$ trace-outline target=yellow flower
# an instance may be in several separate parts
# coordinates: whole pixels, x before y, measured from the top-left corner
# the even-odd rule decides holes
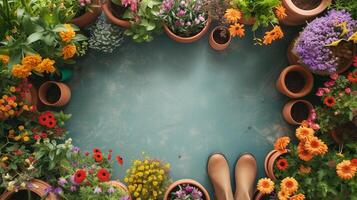
[[[27,136],[24,136],[23,139],[24,142],[27,142],[31,139]]]
[[[290,138],[286,136],[282,137],[281,137],[277,139],[274,145],[274,149],[277,151],[282,152],[280,153],[285,153],[287,151],[286,148],[287,146],[290,142]]]
[[[63,42],[67,42],[67,43],[71,41],[75,36],[76,35],[73,29],[70,24],[66,24],[64,25],[67,30],[65,31],[61,31],[59,34]]]
[[[14,138],[16,140],[14,141],[19,141],[21,139],[21,135],[20,137],[19,135]]]
[[[24,130],[24,126],[23,125],[19,125],[21,126],[18,126],[18,128],[20,131]]]
[[[286,191],[290,194],[291,194],[297,191],[298,189],[299,184],[298,183],[295,179],[296,178],[291,177],[287,177],[285,178],[281,181],[281,182],[280,186],[282,190]]]
[[[43,59],[41,63],[34,68],[34,70],[40,73],[46,72],[47,73],[52,73],[56,70],[55,69],[54,65],[55,61],[47,58],[45,59]]]
[[[286,11],[286,9],[281,5],[277,6],[275,9],[275,13],[278,19],[282,20],[283,19],[287,16]]]
[[[352,42],[357,43],[357,32],[356,32],[352,34],[352,37],[351,35],[349,39],[347,40],[352,41],[354,41]]]
[[[311,167],[305,167],[304,165],[300,165],[299,170],[300,173],[305,174],[309,174],[311,171]]]
[[[228,22],[229,23],[234,24],[238,22],[238,20],[240,20],[242,16],[241,12],[237,9],[229,8],[231,9],[227,9],[224,16]]]
[[[304,146],[306,150],[310,153],[314,155],[325,155],[323,154],[327,153],[328,149],[327,145],[322,141],[316,137],[311,137],[306,141]]]
[[[290,198],[290,193],[288,191],[282,190],[278,192],[278,199],[281,200],[288,200],[289,196]]]
[[[22,60],[21,64],[27,68],[31,70],[37,66],[37,65],[41,63],[42,59],[43,58],[39,55],[29,55],[25,56]]]
[[[257,185],[257,189],[262,193],[266,194],[270,194],[274,189],[274,183],[271,179],[267,178],[262,178],[258,181]]]
[[[230,25],[229,31],[232,37],[239,36],[240,38],[244,37],[245,33],[244,25],[239,23],[235,23],[234,25]]]
[[[76,53],[76,46],[74,45],[67,45],[62,48],[62,53],[63,59],[67,60],[68,59],[73,58]]]
[[[13,86],[11,86],[9,90],[11,90],[9,91],[13,93],[16,92],[16,88]]]
[[[305,196],[302,194],[300,193],[291,197],[290,198],[289,200],[305,200]]]
[[[5,156],[3,157],[2,157],[1,161],[4,162],[8,160],[8,158],[9,157]]]
[[[274,26],[273,30],[269,31],[266,32],[264,37],[263,40],[263,44],[268,45],[272,43],[274,41],[278,39],[279,39],[283,38],[284,34],[281,29],[280,26]]]
[[[31,73],[31,69],[22,65],[17,64],[13,66],[12,71],[12,75],[18,78],[24,78],[28,77]]]
[[[0,55],[0,60],[3,64],[7,65],[5,64],[8,64],[9,60],[10,59],[8,55]]]
[[[357,168],[356,170],[356,166],[352,165],[350,161],[348,160],[343,160],[341,163],[337,164],[336,168],[336,172],[339,177],[344,180],[348,180],[353,178],[355,175]]]
[[[303,126],[300,126],[300,127],[296,129],[296,137],[300,140],[304,141],[309,138],[314,136],[314,130],[311,128]]]

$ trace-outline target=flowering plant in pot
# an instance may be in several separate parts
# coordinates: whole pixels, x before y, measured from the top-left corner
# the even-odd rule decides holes
[[[209,200],[210,198],[208,193],[204,187],[201,184],[194,180],[190,179],[183,179],[175,182],[170,185],[165,194],[164,199],[165,200]]]
[[[105,153],[98,148],[94,148],[92,153],[88,152],[81,152],[80,148],[74,146],[70,152],[71,156],[69,163],[61,173],[61,177],[57,179],[57,188],[48,188],[57,192],[62,198],[71,200],[80,199],[119,200],[129,200],[128,192],[125,186],[121,184],[114,184],[114,181],[110,181],[111,177],[113,161],[112,156],[112,149]],[[123,164],[122,158],[118,155],[116,159],[119,165]]]
[[[285,8],[281,6],[281,1],[277,0],[260,0],[256,1],[246,0],[231,0],[232,8],[227,9],[226,12],[225,17],[230,24],[230,32],[233,37],[235,36],[244,37],[244,24],[253,25],[252,30],[254,34],[254,38],[255,44],[263,45],[269,45],[275,40],[283,38],[284,35],[283,32],[278,24],[280,19],[286,18]],[[265,32],[265,35],[263,39],[261,39],[255,36],[255,32],[260,26],[264,27],[273,26],[273,30]]]
[[[303,65],[307,66],[312,72],[323,75],[333,74],[334,72],[341,73],[349,68],[352,63],[355,47],[353,43],[348,41],[335,42],[344,39],[348,40],[356,28],[356,20],[352,19],[351,15],[344,11],[331,10],[324,16],[314,20],[306,26],[297,39],[292,51],[299,57],[299,62]]]
[[[165,162],[147,157],[141,160],[133,160],[131,167],[127,171],[127,173],[125,177],[124,182],[128,184],[128,188],[131,195],[134,199],[151,199],[155,200],[162,199],[167,188],[170,182],[170,176],[169,174],[170,164]]]
[[[173,0],[164,0],[162,3],[159,15],[164,23],[164,29],[168,36],[173,39],[179,42],[193,42],[197,40],[203,36],[207,30],[210,23],[210,20],[206,10],[204,8],[202,0],[189,0],[185,1]]]

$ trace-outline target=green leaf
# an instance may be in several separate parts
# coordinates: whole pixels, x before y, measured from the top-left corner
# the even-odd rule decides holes
[[[39,40],[42,38],[43,34],[42,32],[36,32],[32,34],[27,37],[27,43],[30,44]]]

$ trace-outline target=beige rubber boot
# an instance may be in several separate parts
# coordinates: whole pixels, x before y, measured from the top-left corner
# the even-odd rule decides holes
[[[236,188],[235,195],[235,200],[251,200],[253,199],[254,191],[254,185],[256,177],[257,171],[257,166],[255,158],[252,155],[248,154],[243,154],[238,160],[236,164],[235,171]]]
[[[219,154],[215,154],[211,156],[210,157],[207,164],[207,171],[211,181],[214,187],[214,189],[216,200],[234,200],[231,186],[230,175],[229,167],[227,161],[223,155]]]

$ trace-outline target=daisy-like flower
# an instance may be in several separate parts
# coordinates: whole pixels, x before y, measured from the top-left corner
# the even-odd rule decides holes
[[[306,150],[310,153],[314,155],[325,155],[323,154],[327,153],[328,149],[327,145],[322,141],[316,137],[311,137],[306,141],[304,146]]]
[[[262,178],[258,181],[257,185],[257,189],[262,193],[267,194],[273,193],[272,192],[274,189],[274,185],[275,185],[273,181],[269,178]]]
[[[242,38],[243,36],[244,38],[245,32],[244,25],[239,23],[235,23],[234,25],[230,25],[229,31],[232,37],[238,36]]]
[[[283,31],[282,31],[280,26],[274,26],[273,30],[269,31],[266,32],[264,37],[263,40],[263,44],[268,45],[272,43],[274,41],[278,39],[280,39],[284,37],[284,35]]]
[[[300,173],[305,174],[309,174],[311,171],[311,167],[307,167],[303,165],[300,165],[299,170]]]
[[[309,138],[314,136],[314,130],[311,128],[303,126],[300,126],[300,127],[296,129],[296,137],[300,140],[304,141]]]
[[[290,198],[290,193],[288,191],[282,190],[278,192],[278,199],[281,200],[288,200],[289,196]]]
[[[305,142],[300,142],[298,145],[297,149],[298,153],[298,156],[301,160],[306,161],[310,161],[313,157],[313,155],[306,150],[304,146],[305,146]]]
[[[352,83],[357,83],[357,71],[353,72],[352,74],[352,72],[348,74],[347,79]]]
[[[328,96],[324,98],[324,104],[329,107],[333,107],[334,106],[336,101],[335,102],[335,98],[331,96]]]
[[[356,172],[356,166],[352,165],[351,161],[347,160],[343,160],[342,162],[336,165],[336,172],[339,177],[344,180],[348,180],[353,178],[355,176]]]
[[[290,194],[292,194],[298,190],[299,185],[295,178],[291,177],[288,177],[284,178],[281,182],[280,186],[283,191],[287,191]]]
[[[278,160],[276,164],[278,169],[281,171],[283,171],[287,169],[289,165],[287,160],[283,158],[282,158]]]
[[[232,8],[228,9],[227,9],[224,16],[227,21],[232,24],[234,24],[238,22],[238,20],[240,20],[242,16],[241,12],[237,9]]]
[[[287,15],[286,13],[286,9],[281,5],[277,6],[275,9],[275,13],[278,19],[280,20],[284,19]]]
[[[300,193],[291,197],[290,198],[289,200],[305,200],[305,195]]]
[[[274,145],[274,149],[282,153],[283,153],[287,152],[286,148],[287,146],[290,142],[290,138],[286,136],[284,136],[279,138],[278,138],[275,143]]]

